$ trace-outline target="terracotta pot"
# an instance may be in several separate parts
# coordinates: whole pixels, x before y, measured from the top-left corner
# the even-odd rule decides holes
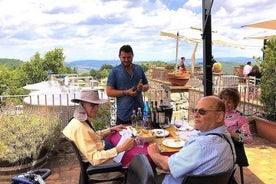
[[[258,136],[266,139],[274,143],[276,143],[276,122],[273,122],[256,116],[252,117],[255,119],[256,123],[257,134]]]
[[[8,183],[10,182],[12,177],[15,176],[16,176],[22,173],[28,172],[28,171],[40,168],[42,168],[46,165],[48,157],[48,153],[46,152],[40,156],[38,160],[27,163],[17,165],[13,165],[7,166],[5,163],[5,166],[1,166],[0,164],[0,183]]]
[[[190,75],[189,73],[184,73],[178,72],[176,73],[168,73],[168,79],[172,85],[183,86],[185,86],[188,81],[189,81]]]

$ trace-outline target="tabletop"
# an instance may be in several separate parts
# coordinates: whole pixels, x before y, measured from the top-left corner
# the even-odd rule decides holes
[[[128,166],[133,156],[134,156],[139,153],[145,154],[151,162],[151,158],[148,154],[147,149],[148,145],[154,142],[158,144],[161,154],[170,156],[171,155],[179,151],[182,147],[182,146],[171,147],[163,145],[163,141],[169,139],[176,139],[180,138],[181,141],[185,141],[191,136],[193,136],[198,132],[194,130],[179,131],[179,138],[177,135],[174,128],[171,126],[165,129],[169,132],[169,136],[165,138],[162,137],[156,138],[151,142],[147,143],[145,143],[143,148],[137,147],[137,145],[135,141],[134,146],[131,150],[125,151],[121,157],[119,156],[121,160],[122,165],[126,167]],[[115,132],[108,137],[108,140],[111,142],[113,146],[116,146],[119,142],[122,137],[122,136],[119,132]]]

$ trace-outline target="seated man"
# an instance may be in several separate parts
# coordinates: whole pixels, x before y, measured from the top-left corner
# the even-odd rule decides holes
[[[199,130],[198,136],[191,138],[186,142],[184,147],[178,152],[169,157],[160,154],[157,144],[151,144],[148,148],[148,152],[154,163],[162,169],[169,172],[171,174],[163,175],[156,176],[157,183],[170,184],[181,184],[186,174],[198,175],[205,174],[205,175],[218,173],[226,171],[232,168],[235,162],[235,153],[233,144],[229,133],[224,125],[225,106],[222,100],[214,96],[208,96],[202,98],[197,104],[196,108],[191,111],[194,113],[194,127]]]
[[[90,89],[85,89],[80,92],[80,99],[72,99],[72,102],[79,103],[74,112],[74,117],[63,130],[64,135],[75,143],[79,150],[82,154],[84,162],[87,162],[95,166],[100,164],[113,162],[113,158],[122,152],[131,149],[133,146],[133,139],[128,139],[120,145],[116,147],[112,147],[110,142],[104,140],[104,137],[108,135],[113,131],[119,131],[126,128],[122,125],[115,126],[104,130],[98,131],[94,129],[92,120],[97,116],[99,105],[108,102],[104,99],[99,99],[99,95],[97,91]],[[102,174],[99,176],[104,178],[109,177],[113,177],[115,176],[108,173],[109,175]]]

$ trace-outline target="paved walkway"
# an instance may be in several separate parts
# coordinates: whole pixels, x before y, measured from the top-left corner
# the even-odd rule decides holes
[[[254,143],[250,145],[246,145],[246,151],[249,161],[250,166],[244,169],[244,176],[245,184],[276,184],[276,145],[266,140],[259,137],[254,137]],[[64,145],[63,149],[69,148],[66,154],[63,154],[64,150],[61,150],[61,153],[57,152],[55,156],[52,156],[48,163],[46,167],[52,169],[52,174],[46,181],[47,184],[78,184],[78,178],[80,169],[79,168],[78,162],[74,154],[70,148],[69,144],[65,146]],[[239,173],[237,170],[236,175],[239,179]]]

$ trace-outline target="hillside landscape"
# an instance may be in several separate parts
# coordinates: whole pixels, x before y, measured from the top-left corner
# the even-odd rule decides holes
[[[100,67],[104,64],[115,66],[120,64],[120,60],[79,60],[75,61],[65,62],[65,65],[68,66],[77,68],[79,72],[88,72],[92,69],[100,69]],[[243,65],[247,63],[247,61],[251,61],[254,66],[255,61],[251,58],[241,57],[234,57],[230,58],[224,57],[226,58],[216,58],[217,62],[220,62],[222,65],[224,75],[225,74],[233,74],[233,70],[235,66]],[[196,59],[196,66],[203,66],[203,64],[202,59]],[[191,67],[191,60],[188,58],[185,62],[188,69]],[[165,61],[169,64],[175,64],[175,63],[174,59],[170,61]],[[134,63],[151,62],[149,61],[134,61]]]
[[[67,66],[74,68],[76,68],[79,73],[84,73],[84,72],[88,73],[91,69],[94,69],[99,70],[100,69],[102,65],[106,64],[110,65],[115,66],[120,64],[120,62],[117,58],[117,60],[83,60],[69,61],[71,62],[66,61],[63,63]],[[254,66],[255,62],[252,58],[240,57],[234,57],[232,58],[216,58],[217,62],[220,62],[222,65],[223,73],[226,74],[233,74],[233,68],[237,66],[246,64],[247,61],[251,61]],[[0,65],[5,65],[10,67],[15,68],[19,66],[24,62],[18,59],[14,59],[0,58]],[[203,64],[202,59],[196,59],[196,66],[203,66]],[[191,65],[191,60],[187,59],[185,63],[186,63],[187,68],[190,69]],[[175,64],[175,63],[174,59],[170,61],[165,61],[169,64]],[[134,63],[137,63],[150,62],[152,61],[134,61]]]

